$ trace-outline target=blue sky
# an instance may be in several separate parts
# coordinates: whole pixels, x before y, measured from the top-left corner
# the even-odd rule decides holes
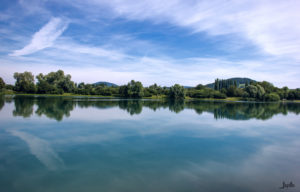
[[[300,87],[300,1],[261,0],[257,1],[249,0],[241,1],[231,0],[171,0],[167,1],[155,0],[136,1],[132,0],[87,0],[83,1],[75,0],[18,0],[1,0],[0,7],[0,76],[8,83],[14,83],[13,72],[31,71],[35,75],[61,69],[70,74],[75,82],[82,82],[91,83],[99,81],[108,81],[118,84],[124,84],[133,79],[141,81],[145,86],[155,83],[164,86],[169,86],[176,83],[193,86],[213,82],[215,78],[246,77],[261,81],[266,80],[279,87],[286,86],[293,88]]]

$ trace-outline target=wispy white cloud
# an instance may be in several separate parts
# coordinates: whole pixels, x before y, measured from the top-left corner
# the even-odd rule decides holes
[[[76,53],[79,54],[85,54],[91,56],[99,57],[103,57],[110,60],[121,60],[132,57],[129,55],[123,54],[122,52],[116,51],[112,49],[106,49],[102,47],[90,46],[82,45],[77,43],[71,42],[60,42],[62,43],[58,43],[53,47],[59,50]]]
[[[274,2],[269,0],[257,1],[220,0],[210,1],[190,1],[176,0],[170,1],[148,0],[141,1],[129,0],[122,1],[118,0],[105,0],[99,1],[93,0],[89,0],[90,5],[84,5],[79,3],[81,7],[93,13],[90,9],[99,6],[99,7],[108,6],[116,16],[124,17],[131,20],[150,20],[156,23],[169,23],[181,27],[191,28],[193,32],[206,32],[211,35],[219,35],[236,34],[254,42],[265,53],[278,56],[284,56],[293,57],[299,59],[300,51],[300,26],[297,24],[300,19],[299,9],[300,5],[300,1],[295,0],[279,1]],[[73,4],[78,4],[78,2],[73,2]]]
[[[272,82],[277,86],[299,87],[300,53],[300,32],[298,8],[299,2],[291,0],[279,2],[265,0],[259,1],[215,0],[209,1],[189,1],[175,0],[162,2],[157,0],[145,0],[141,1],[127,0],[88,0],[84,2],[76,0],[68,0],[64,1],[54,1],[56,6],[63,5],[68,8],[67,12],[72,9],[71,5],[76,8],[76,16],[67,14],[76,28],[70,27],[70,34],[60,37],[69,24],[60,18],[52,18],[47,24],[34,34],[30,43],[22,49],[14,50],[23,45],[28,35],[28,29],[21,32],[13,27],[3,34],[13,31],[10,36],[5,38],[2,43],[11,43],[11,46],[0,49],[5,55],[0,57],[0,74],[9,83],[13,83],[12,72],[30,70],[36,74],[40,72],[45,73],[59,69],[63,69],[68,73],[72,74],[74,80],[78,82],[84,81],[90,83],[101,80],[111,81],[118,84],[123,84],[132,79],[139,80],[148,85],[155,82],[167,86],[177,83],[188,85],[211,83],[215,78],[248,77],[258,80],[266,80]],[[214,41],[215,36],[227,45],[226,49],[234,49],[231,42],[239,42],[236,49],[240,49],[240,44],[254,44],[260,58],[252,58],[248,55],[240,57],[238,50],[234,61],[227,55],[218,53],[219,41],[208,51],[210,56],[203,57],[203,53],[198,54],[193,47],[189,50],[188,44],[176,47],[177,51],[190,51],[194,57],[179,55],[172,51],[175,45],[162,38],[160,41],[152,40],[151,31],[144,30],[148,35],[136,35],[134,30],[118,30],[120,26],[114,27],[120,23],[127,25],[126,20],[141,21],[144,25],[161,23],[181,28],[190,29],[183,32],[195,33],[189,37],[204,36],[202,31],[210,37],[208,41]],[[53,15],[63,15],[65,14],[41,4]],[[8,49],[13,57],[7,57]],[[132,25],[136,22],[129,22],[129,29]],[[198,47],[205,49],[205,44]],[[31,13],[36,13],[35,9]]]
[[[31,54],[41,50],[52,46],[54,41],[62,34],[69,24],[60,18],[52,18],[49,22],[38,31],[33,36],[30,43],[23,48],[19,50],[15,50],[14,52],[9,55],[11,56],[19,56]]]
[[[16,57],[9,57],[0,60],[4,65],[0,67],[1,71],[6,71],[3,76],[8,83],[12,83],[14,81],[12,77],[14,72],[32,71],[34,74],[45,73],[62,69],[67,73],[72,75],[73,81],[78,82],[95,83],[93,82],[104,80],[119,84],[124,84],[133,79],[141,81],[146,86],[155,83],[165,86],[169,86],[175,83],[194,86],[200,83],[202,84],[211,83],[216,78],[249,77],[259,81],[266,80],[271,82],[278,86],[283,86],[288,85],[293,88],[298,87],[299,78],[298,73],[300,66],[296,65],[285,64],[286,61],[262,60],[252,60],[232,61],[215,57],[216,58],[208,58],[200,57],[177,59],[170,57],[135,56],[110,48],[80,44],[73,42],[60,40],[56,45],[46,51],[41,51],[38,56]],[[14,68],[9,67],[15,64]],[[22,63],[17,66],[16,63]],[[282,67],[284,63],[286,67]],[[291,68],[295,70],[288,70]]]

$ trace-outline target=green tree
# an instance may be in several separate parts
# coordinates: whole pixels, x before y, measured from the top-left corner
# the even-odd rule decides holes
[[[265,94],[265,90],[264,89],[261,85],[258,84],[256,85],[257,89],[257,97],[259,100],[263,100]]]
[[[246,87],[250,84],[248,83],[250,82],[246,81],[245,86]]]
[[[235,97],[237,94],[237,90],[236,86],[232,85],[227,89],[227,96],[231,97]]]
[[[283,92],[283,98],[286,99],[287,99],[289,91],[288,86],[287,88],[286,86],[282,88]]]
[[[226,97],[226,95],[218,91],[214,91],[212,95],[210,97],[218,99],[225,99]]]
[[[5,83],[1,77],[0,78],[0,92],[1,90],[1,89],[5,88]]]
[[[249,97],[254,98],[259,100],[263,100],[264,99],[265,91],[263,87],[261,85],[257,84],[253,84],[248,86],[245,88],[245,90],[249,95]]]
[[[57,93],[61,94],[65,92],[67,92],[69,93],[74,91],[75,87],[75,83],[72,81],[71,80],[71,75],[65,75],[64,72],[65,71],[59,70],[56,72],[51,72],[46,75],[41,74],[41,73],[36,77],[38,80],[37,86],[38,88],[38,92],[41,93],[51,93],[57,94]]]
[[[237,88],[235,94],[235,96],[240,97],[242,97],[243,96],[245,91],[243,91],[245,90],[241,88]]]
[[[113,90],[114,88],[113,87],[101,86],[97,86],[95,89],[95,94],[97,95],[110,96],[113,94]]]
[[[203,86],[205,85],[199,84],[194,88],[198,90],[204,89],[207,87]]]
[[[185,97],[185,92],[184,87],[179,85],[180,84],[176,84],[174,85],[170,88],[169,97],[171,99],[179,100],[180,99],[184,99]]]
[[[155,95],[156,96],[163,94],[163,88],[159,86],[155,83],[155,84],[152,85],[148,87],[149,88],[145,91],[143,92],[145,93],[149,96]]]
[[[249,96],[249,97],[256,98],[257,96],[258,89],[257,88],[255,85],[250,85],[245,88],[245,89]]]
[[[218,78],[215,80],[214,87],[215,90],[220,90],[220,82]]]
[[[280,99],[279,95],[276,93],[269,93],[268,95],[267,93],[265,97],[266,101],[279,101]]]
[[[119,95],[122,97],[128,97],[128,86],[127,85],[123,85],[119,87]]]
[[[139,98],[143,96],[143,86],[141,82],[132,80],[127,84],[127,93],[128,97],[135,98]]]
[[[299,100],[300,98],[300,89],[295,89],[297,90],[290,90],[287,97],[288,100],[296,100],[294,99]]]
[[[16,79],[15,86],[15,91],[27,93],[34,93],[36,90],[34,82],[34,77],[32,73],[30,72],[25,71],[24,73],[14,73],[14,78]]]
[[[274,92],[274,88],[273,84],[270,84],[272,83],[265,81],[261,81],[263,82],[259,82],[258,84],[263,87],[266,93],[269,93]]]

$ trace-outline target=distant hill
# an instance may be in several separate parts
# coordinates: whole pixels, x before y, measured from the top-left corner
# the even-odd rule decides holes
[[[244,86],[246,83],[247,81],[250,85],[250,82],[256,82],[255,80],[248,78],[240,78],[239,77],[235,78],[223,79],[224,80],[232,80],[237,82],[238,87],[244,87]],[[214,87],[214,83],[212,83],[205,85],[205,86],[213,89]]]
[[[192,86],[182,86],[187,89],[191,88],[195,88]]]
[[[110,87],[117,87],[119,86],[113,83],[103,81],[99,81],[99,82],[94,83],[94,85],[104,85]]]

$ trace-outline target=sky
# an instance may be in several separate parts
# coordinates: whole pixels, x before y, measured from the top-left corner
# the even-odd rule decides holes
[[[214,82],[215,78],[224,79],[234,77],[246,77],[261,81],[266,80],[279,87],[287,86],[291,88],[300,88],[300,0],[170,0],[166,1],[158,0],[58,0],[1,0],[0,5],[0,75],[6,83],[14,84],[13,73],[29,71],[36,75],[40,73],[44,74],[61,69],[72,76],[72,80],[76,82],[94,83],[100,81],[107,81],[121,85],[126,83],[132,79],[141,81],[145,87],[155,83],[164,86],[170,86],[176,83],[187,86],[192,86]]]

